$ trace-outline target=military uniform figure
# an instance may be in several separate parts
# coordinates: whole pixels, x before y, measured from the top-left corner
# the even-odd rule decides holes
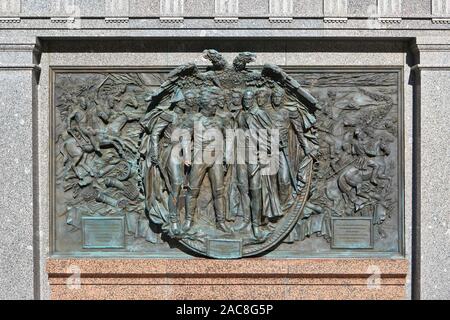
[[[278,180],[280,193],[281,203],[285,204],[291,195],[291,186],[296,191],[297,187],[295,184],[294,174],[290,165],[289,160],[290,155],[288,150],[289,144],[289,131],[292,126],[299,143],[303,150],[305,155],[310,155],[315,157],[318,150],[318,144],[317,139],[313,134],[304,132],[310,130],[316,119],[304,110],[296,103],[284,103],[284,99],[285,93],[283,89],[278,88],[273,91],[271,96],[272,108],[268,112],[275,128],[279,131],[280,145]]]
[[[246,162],[245,166],[238,166],[238,179],[241,190],[241,192],[249,194],[251,199],[250,210],[247,214],[246,219],[250,221],[250,214],[252,227],[255,238],[262,240],[268,236],[269,232],[262,229],[262,214],[263,210],[262,187],[261,165],[260,161],[258,148],[263,147],[259,145],[258,130],[264,130],[271,127],[270,119],[265,111],[261,110],[255,102],[255,96],[252,90],[245,90],[243,98],[243,104],[244,112],[240,118],[240,127],[247,130],[247,137],[245,145],[246,151]]]
[[[244,114],[242,103],[242,92],[237,89],[232,92],[229,106],[230,114],[228,122],[227,140],[227,163],[231,168],[231,188],[229,196],[230,210],[233,215],[243,218],[238,225],[233,226],[233,231],[240,231],[246,229],[250,223],[250,200],[248,184],[247,166],[245,162],[245,132],[240,127],[240,120]]]
[[[283,212],[280,200],[280,194],[278,190],[277,173],[272,171],[278,171],[279,154],[278,145],[280,139],[274,140],[278,137],[273,135],[275,134],[279,135],[278,128],[271,117],[273,109],[271,105],[271,91],[266,88],[260,88],[256,93],[256,102],[259,108],[264,111],[269,120],[263,129],[266,129],[267,137],[260,137],[259,141],[260,147],[260,153],[263,149],[267,158],[263,159],[261,154],[261,163],[264,163],[266,167],[269,166],[269,172],[262,176],[263,204],[263,214],[269,218],[275,218],[283,216]]]
[[[206,91],[201,94],[199,106],[201,111],[193,116],[194,126],[194,148],[193,161],[189,176],[189,184],[186,196],[186,215],[183,230],[188,231],[192,228],[194,214],[196,210],[200,189],[206,175],[208,175],[211,184],[213,201],[216,217],[216,224],[218,229],[226,233],[231,231],[225,223],[225,206],[224,165],[224,155],[223,150],[218,150],[216,143],[218,138],[223,141],[225,126],[222,118],[216,116],[217,100],[214,99],[213,93]],[[213,132],[213,137],[208,135]],[[207,155],[210,158],[206,159]]]
[[[189,162],[190,148],[190,133],[182,137],[176,130],[191,128],[190,119],[185,113],[186,105],[182,96],[176,96],[170,101],[174,105],[173,110],[168,109],[162,110],[152,127],[149,142],[151,160],[153,164],[157,166],[163,171],[167,170],[167,176],[170,181],[165,181],[170,184],[171,191],[169,190],[170,195],[168,204],[169,210],[170,230],[175,236],[181,232],[179,225],[178,204],[184,180],[184,163]],[[159,153],[159,146],[160,142],[163,144],[162,153]],[[176,147],[181,145],[181,149]]]
[[[289,144],[289,131],[291,124],[291,119],[289,111],[285,108],[283,108],[283,104],[284,92],[280,89],[278,90],[274,90],[271,97],[271,107],[268,111],[275,129],[277,129],[279,133],[280,147],[279,157],[278,178],[280,198],[280,202],[284,205],[288,201],[290,196],[292,193],[292,187],[296,189],[296,186],[292,184],[291,178],[293,174],[289,171],[292,170],[288,161],[289,153],[288,148]]]

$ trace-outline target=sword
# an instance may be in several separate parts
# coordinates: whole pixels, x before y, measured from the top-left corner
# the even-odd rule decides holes
[[[167,189],[169,194],[170,201],[172,201],[173,205],[176,206],[176,202],[171,186],[169,178],[166,171],[164,169],[160,164],[159,162],[153,164],[158,168],[162,176]]]
[[[326,179],[330,179],[332,177],[336,175],[346,168],[352,164],[357,160],[355,159],[353,159],[353,160],[346,164],[330,175],[330,171],[329,171],[325,174],[327,175]]]
[[[282,153],[284,157],[288,168],[290,180],[291,184],[294,189],[297,194],[298,192],[298,190],[296,181],[292,173],[290,161],[286,153],[286,147],[288,146],[282,146],[281,149]]]

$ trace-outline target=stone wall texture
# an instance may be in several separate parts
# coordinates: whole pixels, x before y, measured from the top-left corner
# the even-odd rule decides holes
[[[141,260],[94,260],[70,259],[64,260],[50,259],[47,266],[51,288],[51,298],[68,300],[83,299],[156,299],[160,300],[171,299],[228,299],[232,300],[261,299],[265,300],[344,299],[358,300],[371,299],[379,299],[396,300],[405,298],[405,280],[409,262],[403,259],[397,260],[356,259],[352,260],[309,259],[295,260],[248,259],[233,261],[226,261],[198,259],[178,260]]]

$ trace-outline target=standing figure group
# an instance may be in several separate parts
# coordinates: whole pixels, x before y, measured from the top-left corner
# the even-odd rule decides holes
[[[268,222],[281,218],[287,206],[291,205],[302,182],[298,174],[304,160],[316,156],[318,148],[313,126],[316,120],[298,100],[288,98],[282,87],[274,86],[273,88],[263,87],[236,88],[232,90],[222,90],[217,87],[209,87],[202,89],[176,89],[167,106],[160,105],[149,112],[142,122],[147,133],[141,151],[144,157],[151,160],[147,166],[146,191],[148,202],[160,201],[154,192],[156,188],[167,191],[167,229],[172,236],[179,236],[190,232],[195,225],[200,192],[208,176],[215,217],[215,229],[225,234],[244,232],[251,226],[252,236],[258,240],[265,240],[271,232]],[[182,225],[180,214],[183,206],[181,202],[183,186],[185,187],[184,202],[185,213]],[[160,180],[153,179],[156,174]]]

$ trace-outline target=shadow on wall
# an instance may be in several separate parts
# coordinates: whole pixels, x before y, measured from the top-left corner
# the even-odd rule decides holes
[[[244,51],[259,52],[367,52],[375,53],[378,52],[405,52],[408,46],[407,39],[403,42],[396,39],[396,41],[378,40],[369,41],[347,40],[329,40],[325,39],[291,40],[283,39],[271,40],[253,38],[239,39],[231,38],[211,39],[205,38],[201,39],[173,39],[169,40],[161,39],[141,39],[137,38],[125,40],[115,39],[111,38],[100,42],[96,39],[76,40],[50,40],[42,39],[43,52],[192,52],[196,53],[201,52],[206,48],[214,48],[221,52],[240,52]]]

